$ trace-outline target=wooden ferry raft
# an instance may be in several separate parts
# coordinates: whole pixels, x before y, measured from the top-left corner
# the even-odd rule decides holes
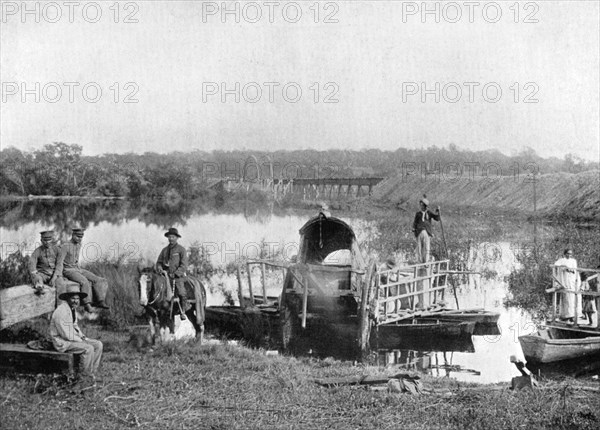
[[[434,317],[438,323],[435,327],[429,320],[423,326],[433,331],[422,331],[423,335],[432,336],[441,329],[440,325],[459,327],[462,320],[472,321],[472,324],[464,324],[463,331],[473,327],[478,319],[483,320],[488,317],[497,320],[499,315],[477,311],[465,316],[445,308],[445,304],[448,276],[454,272],[448,270],[448,260],[418,264],[406,264],[390,270],[380,271],[375,263],[365,263],[355,235],[350,226],[343,221],[322,212],[317,216],[311,219],[300,229],[300,243],[298,256],[293,263],[253,260],[247,263],[247,279],[249,299],[243,293],[244,278],[238,268],[238,296],[241,307],[207,307],[207,322],[213,321],[215,326],[226,320],[230,323],[234,320],[233,315],[237,313],[239,321],[256,312],[264,316],[270,326],[277,325],[278,337],[284,350],[300,338],[317,343],[320,337],[330,344],[339,342],[345,338],[364,354],[368,352],[371,333],[379,327],[393,326],[400,334],[410,321],[410,326],[420,323],[415,318],[421,316]],[[265,275],[267,269],[281,270],[284,278],[280,296],[267,298]],[[257,294],[259,289],[254,287],[250,273],[255,264],[261,267],[262,295]],[[445,312],[453,316],[453,321],[443,321]]]

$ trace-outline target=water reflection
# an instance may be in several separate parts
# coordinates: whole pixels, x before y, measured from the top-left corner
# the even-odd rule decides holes
[[[410,350],[396,350],[388,351],[380,350],[378,353],[378,359],[377,364],[383,366],[395,365],[404,369],[421,372],[435,376],[456,377],[456,374],[468,374],[476,376],[480,376],[482,372],[478,370],[465,368],[458,364],[453,364],[454,352],[429,352]]]
[[[273,204],[258,198],[254,200],[247,198],[239,201],[216,199],[202,201],[194,201],[161,199],[146,201],[111,199],[38,199],[0,202],[0,227],[14,230],[31,223],[40,223],[53,226],[58,233],[67,232],[73,224],[88,228],[103,222],[116,225],[132,220],[138,220],[148,226],[154,225],[163,228],[167,228],[173,225],[185,225],[191,217],[210,213],[221,214],[243,213],[245,219],[252,223],[266,224],[270,221],[274,210]]]

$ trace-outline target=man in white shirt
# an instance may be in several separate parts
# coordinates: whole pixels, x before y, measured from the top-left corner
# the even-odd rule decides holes
[[[554,283],[557,288],[569,291],[578,291],[580,286],[580,277],[577,268],[577,262],[573,257],[573,251],[570,249],[566,249],[562,258],[558,259],[555,263],[553,270]],[[581,297],[568,292],[561,293],[559,318],[571,322],[575,322],[577,317],[576,312],[576,302],[581,303]],[[581,304],[577,307],[581,311]]]

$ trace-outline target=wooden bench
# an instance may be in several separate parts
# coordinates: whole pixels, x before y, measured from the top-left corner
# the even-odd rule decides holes
[[[79,360],[81,354],[65,353],[47,350],[34,350],[29,348],[23,344],[0,344],[0,372],[39,373],[63,373],[71,375],[75,375],[77,371]]]
[[[22,344],[0,344],[0,371],[5,372],[36,373],[65,373],[75,375],[80,354],[64,353],[47,350],[33,350]],[[48,286],[45,294],[37,294],[32,285],[21,285],[0,290],[0,330],[29,319],[53,312],[59,302],[56,289]],[[78,284],[65,280],[65,284]]]

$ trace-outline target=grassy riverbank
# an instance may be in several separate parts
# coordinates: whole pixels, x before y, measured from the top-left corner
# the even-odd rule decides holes
[[[139,351],[125,343],[126,335],[119,341],[114,334],[103,332],[106,348],[99,382],[95,389],[72,393],[72,388],[61,379],[48,376],[4,376],[0,378],[1,428],[14,430],[37,428],[52,429],[73,428],[107,429],[138,428],[167,429],[320,429],[324,428],[405,429],[506,429],[527,428],[588,429],[597,428],[600,422],[600,392],[582,389],[582,383],[571,380],[550,383],[538,390],[510,391],[506,385],[479,386],[423,376],[424,394],[418,395],[388,393],[384,387],[349,386],[323,387],[314,382],[315,378],[367,375],[393,375],[403,371],[399,368],[380,369],[331,360],[298,359],[285,356],[266,356],[264,351],[213,342],[204,345],[176,343],[157,347],[153,350]]]
[[[553,219],[565,218],[575,221],[592,221],[597,223],[600,214],[600,172],[595,170],[574,174],[562,172],[535,176],[535,183],[533,176],[527,172],[510,176],[499,176],[492,174],[488,177],[461,175],[410,175],[402,174],[388,179],[373,189],[373,201],[385,204],[396,204],[411,211],[416,210],[421,194],[426,194],[433,205],[449,206],[454,208],[465,207],[472,207],[488,210],[513,210],[528,214],[536,212],[538,216]]]

